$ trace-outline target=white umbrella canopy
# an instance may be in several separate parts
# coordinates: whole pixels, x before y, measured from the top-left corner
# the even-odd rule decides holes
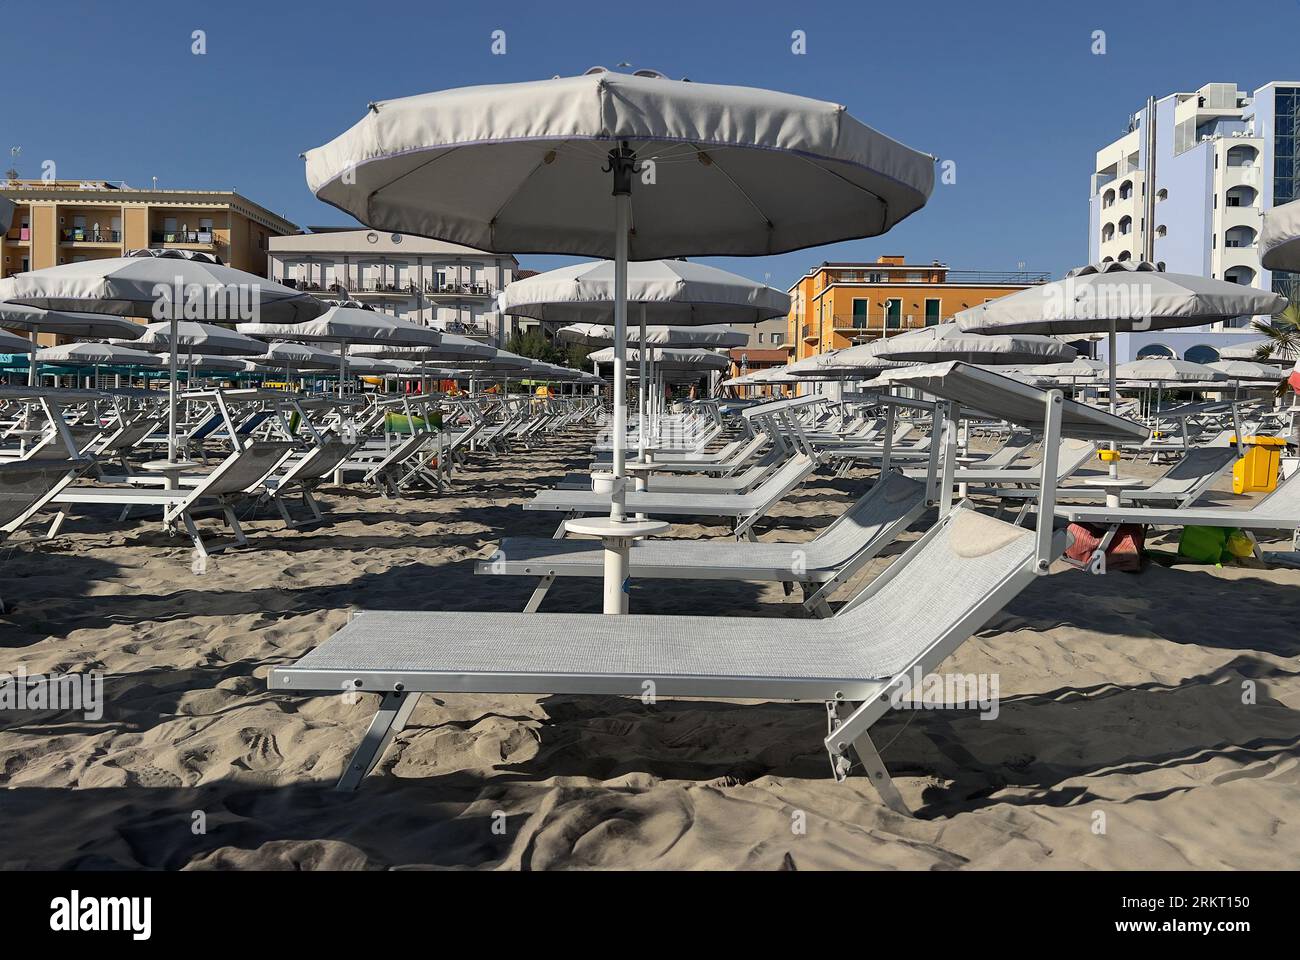
[[[266,346],[265,352],[253,358],[254,362],[267,366],[281,367],[304,371],[335,369],[338,365],[338,356],[326,350],[307,344],[287,342],[273,342]]]
[[[75,262],[14,275],[0,280],[0,299],[51,310],[99,313],[124,316],[189,319],[224,322],[256,320],[267,322],[299,322],[318,316],[327,306],[309,294],[222,264],[216,257],[200,254],[182,255],[181,251],[136,251],[132,256]]]
[[[876,132],[836,104],[751,88],[673,81],[647,70],[628,75],[595,68],[583,76],[465,88],[376,103],[351,130],[305,156],[307,179],[313,193],[372,227],[447,240],[494,252],[567,254],[611,258],[615,336],[612,527],[625,520],[625,358],[629,261],[696,255],[770,255],[824,243],[880,235],[924,205],[934,186],[934,159]],[[618,572],[627,570],[626,538],[619,537],[618,562],[607,566],[605,612],[620,612],[626,601]]]
[[[702,349],[661,349],[654,352],[654,362],[657,369],[681,371],[697,370],[701,372],[725,369],[729,366],[731,360],[725,355]],[[615,351],[612,346],[590,353],[588,358],[596,363],[607,364],[615,360]],[[627,362],[636,362],[639,358],[640,351],[630,347],[627,351]]]
[[[655,347],[697,347],[731,348],[745,346],[749,341],[748,334],[723,325],[686,326],[646,325],[644,344]],[[557,329],[555,336],[558,341],[597,346],[613,346],[615,333],[613,326],[607,324],[585,323],[576,323]],[[631,328],[627,337],[629,344],[637,344],[641,340],[639,328]]]
[[[1009,334],[1065,334],[1110,331],[1112,321],[1117,332],[1158,330],[1206,324],[1240,316],[1273,315],[1285,307],[1285,299],[1269,291],[1193,275],[1166,273],[1145,260],[1090,265],[1071,270],[1063,280],[1034,286],[957,313],[955,323],[966,332]]]
[[[1116,366],[1117,379],[1132,381],[1147,381],[1160,383],[1223,381],[1229,379],[1225,374],[1207,365],[1174,358],[1162,357],[1150,357]]]
[[[1264,211],[1260,239],[1261,263],[1264,268],[1273,271],[1300,272],[1300,200],[1295,200]]]
[[[701,326],[736,323],[751,324],[789,313],[790,298],[786,293],[721,269],[684,260],[657,260],[629,263],[627,271],[627,301],[639,319],[643,307],[646,324],[674,326]],[[548,321],[601,324],[609,319],[616,299],[614,262],[604,261],[571,265],[510,283],[497,297],[498,311]]]
[[[329,307],[323,314],[306,322],[289,324],[267,323],[239,323],[236,328],[241,334],[307,343],[320,342],[355,344],[381,344],[389,346],[437,346],[444,336],[435,329],[396,318],[377,311],[341,306]]]
[[[786,366],[781,366],[754,371],[723,381],[722,386],[740,386],[778,384],[795,384],[803,382],[801,378],[787,372]]]
[[[497,351],[492,345],[466,337],[439,331],[441,339],[437,346],[392,346],[381,344],[367,344],[351,347],[349,354],[386,359],[443,361],[468,360],[486,360],[494,356]]]
[[[104,338],[135,339],[143,332],[143,325],[126,318],[102,314],[42,309],[18,303],[0,302],[0,327],[65,336],[100,339]]]
[[[25,353],[29,354],[35,351],[36,347],[32,341],[9,333],[0,329],[0,351],[8,353]]]
[[[1220,348],[1218,352],[1221,360],[1256,360],[1260,358],[1261,354],[1268,359],[1290,362],[1295,359],[1275,341],[1269,338],[1259,338],[1232,346]]]
[[[182,321],[175,323],[175,334],[172,333],[172,322],[164,321],[146,325],[134,343],[138,348],[159,353],[171,353],[174,343],[178,355],[183,358],[189,355],[257,356],[266,349],[265,343],[220,326],[194,321]]]
[[[160,368],[166,365],[165,361],[156,354],[112,343],[81,342],[42,348],[35,353],[37,363],[56,365],[83,366],[103,365],[134,366],[153,368]]]
[[[1278,381],[1287,376],[1282,369],[1271,365],[1250,360],[1228,359],[1222,359],[1205,365],[1232,379],[1239,380]]]
[[[1026,334],[1012,335],[986,335],[964,332],[957,324],[948,323],[915,330],[893,337],[883,338],[861,346],[865,353],[883,359],[924,363],[948,361],[960,361],[979,364],[1039,364],[1074,360],[1077,354],[1073,347],[1056,338]]]
[[[354,128],[305,155],[307,180],[314,194],[372,227],[454,241],[484,250],[613,257],[615,202],[609,191],[609,152],[625,142],[627,163],[655,161],[654,183],[632,185],[646,200],[637,206],[627,254],[634,260],[693,255],[763,255],[881,234],[923,206],[934,186],[933,158],[902,145],[855,119],[841,105],[752,88],[670,80],[647,72],[629,76],[597,68],[581,76],[463,88],[374,103]]]

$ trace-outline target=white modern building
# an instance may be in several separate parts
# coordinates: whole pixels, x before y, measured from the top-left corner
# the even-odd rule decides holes
[[[443,241],[365,229],[316,227],[303,234],[270,238],[268,274],[272,279],[309,291],[324,299],[355,299],[396,317],[503,345],[515,328],[515,319],[495,313],[495,297],[518,273],[518,262],[512,255],[494,254]]]
[[[1231,83],[1209,83],[1195,91],[1173,93],[1156,100],[1154,117],[1155,149],[1148,159],[1146,106],[1130,117],[1125,135],[1098,151],[1090,182],[1089,262],[1141,260],[1151,230],[1155,260],[1171,272],[1201,275],[1293,295],[1293,277],[1261,269],[1258,240],[1263,210],[1300,196],[1300,168],[1296,162],[1297,106],[1300,102],[1300,84],[1274,81],[1248,94]],[[1217,350],[1240,340],[1258,338],[1247,316],[1209,327],[1121,335],[1117,347],[1121,362],[1144,356],[1175,356],[1202,362],[1217,360]],[[1147,224],[1147,190],[1154,192],[1154,217]]]

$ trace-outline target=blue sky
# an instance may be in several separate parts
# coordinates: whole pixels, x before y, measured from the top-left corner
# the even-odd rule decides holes
[[[859,2],[675,2],[633,3],[509,0],[488,3],[225,0],[219,4],[172,0],[0,0],[7,96],[0,103],[0,150],[21,145],[20,173],[39,177],[42,160],[55,160],[59,178],[124,180],[135,186],[236,190],[302,225],[346,223],[346,216],[314,200],[305,184],[299,153],[336,136],[362,116],[367,102],[468,84],[536,79],[625,62],[700,81],[753,85],[842,102],[861,120],[916,148],[956,162],[957,183],[937,186],[928,206],[885,236],[774,257],[716,259],[715,264],[784,288],[820,260],[869,259],[886,252],[967,269],[1031,269],[1058,274],[1086,258],[1087,187],[1094,151],[1115,137],[1146,97],[1228,80],[1250,90],[1271,79],[1300,80],[1300,4],[1288,0],[1244,6],[1197,0],[1149,0],[1107,6],[1060,0],[945,0],[907,4]],[[506,30],[507,55],[490,54],[490,33]],[[544,270],[568,259],[526,256],[523,265]],[[206,31],[207,55],[191,54],[192,31]],[[807,33],[807,55],[790,52],[794,29]],[[1094,30],[1106,31],[1106,55],[1091,53]]]

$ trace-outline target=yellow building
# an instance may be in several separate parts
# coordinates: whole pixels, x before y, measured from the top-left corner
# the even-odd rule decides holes
[[[77,261],[124,256],[130,250],[150,247],[195,250],[214,254],[233,267],[266,277],[269,238],[300,232],[296,225],[236,193],[227,191],[171,190],[137,190],[103,181],[9,180],[0,185],[0,194],[16,204],[9,232],[0,234],[0,277]]]
[[[880,256],[875,263],[821,263],[789,288],[791,307],[787,320],[787,343],[794,345],[794,360],[949,320],[956,312],[1048,280],[1047,274],[1012,272],[955,271],[936,261],[925,265],[906,264],[901,256]]]

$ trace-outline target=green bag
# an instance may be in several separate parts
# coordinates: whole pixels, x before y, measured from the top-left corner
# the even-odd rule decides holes
[[[1227,539],[1227,531],[1222,527],[1192,526],[1184,526],[1179,542],[1178,551],[1180,556],[1199,563],[1218,564],[1224,555]]]

